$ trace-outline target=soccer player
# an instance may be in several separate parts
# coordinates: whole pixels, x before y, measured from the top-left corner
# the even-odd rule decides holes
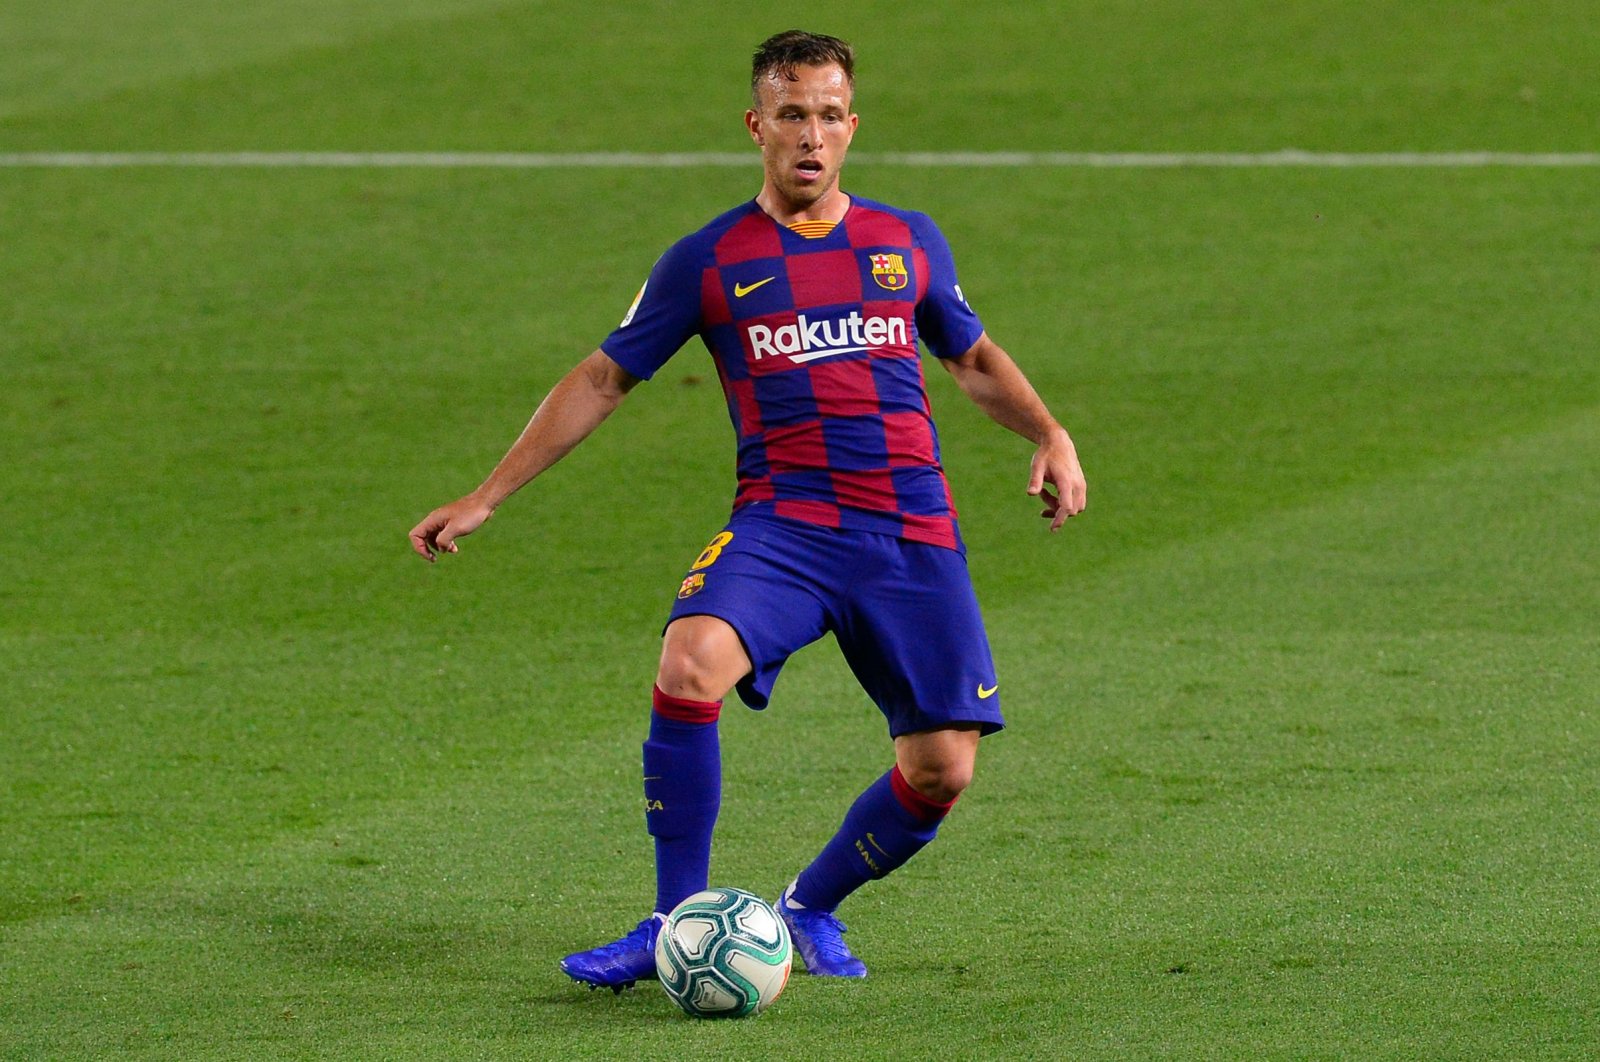
[[[852,48],[834,37],[791,30],[768,39],[755,52],[746,125],[762,156],[761,192],[673,245],[661,256],[618,328],[554,387],[505,457],[476,491],[427,515],[409,534],[414,550],[431,561],[481,526],[504,500],[570,451],[691,338],[699,335],[715,362],[737,438],[738,485],[731,519],[688,568],[666,625],[643,761],[647,831],[654,837],[657,892],[652,913],[622,939],[564,958],[561,969],[582,983],[619,989],[654,975],[653,946],[666,912],[707,884],[711,838],[720,803],[719,711],[730,689],[754,710],[765,707],[779,671],[792,652],[832,631],[852,671],[887,718],[894,762],[849,808],[839,829],[776,901],[810,974],[862,978],[867,968],[847,947],[835,909],[854,889],[894,871],[927,844],[972,778],[979,738],[1003,727],[993,663],[969,576],[922,374],[919,339],[987,415],[1035,444],[1026,491],[1040,499],[1052,532],[1085,507],[1085,483],[1073,443],[1009,356],[985,332],[962,292],[947,242],[929,217],[844,193],[838,177],[855,130]]]

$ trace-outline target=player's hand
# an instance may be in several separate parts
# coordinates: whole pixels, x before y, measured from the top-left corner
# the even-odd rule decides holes
[[[1044,437],[1032,459],[1027,494],[1041,498],[1045,505],[1040,516],[1050,519],[1050,532],[1057,532],[1067,519],[1083,511],[1086,506],[1086,482],[1072,441],[1065,430],[1057,429]]]
[[[409,537],[413,550],[431,563],[435,561],[437,554],[459,552],[455,540],[476,530],[493,515],[493,508],[469,495],[433,511],[411,530]]]

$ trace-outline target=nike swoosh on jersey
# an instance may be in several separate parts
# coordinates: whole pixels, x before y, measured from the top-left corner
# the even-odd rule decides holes
[[[998,689],[998,684],[985,688],[981,682],[977,690],[978,697],[981,699],[986,699],[994,695]]]
[[[734,293],[737,298],[741,298],[775,279],[775,276],[771,276],[748,285],[744,285],[736,283],[734,287]]]

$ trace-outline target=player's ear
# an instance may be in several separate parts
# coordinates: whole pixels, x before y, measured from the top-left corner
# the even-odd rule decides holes
[[[755,109],[745,111],[745,124],[752,139],[758,146],[764,146],[764,141],[760,129],[760,115]]]

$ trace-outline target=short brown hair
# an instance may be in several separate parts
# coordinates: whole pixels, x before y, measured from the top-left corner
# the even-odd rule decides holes
[[[794,69],[799,66],[836,64],[843,69],[853,99],[854,87],[854,54],[851,45],[839,38],[800,30],[790,30],[773,35],[759,45],[754,54],[752,63],[751,92],[756,105],[760,106],[759,86],[763,79],[775,75],[791,80],[799,80]]]

